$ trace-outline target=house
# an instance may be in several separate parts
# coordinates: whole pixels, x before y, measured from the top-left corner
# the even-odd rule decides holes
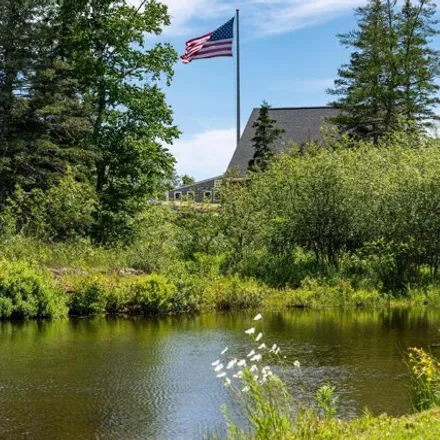
[[[222,175],[193,183],[189,185],[184,185],[167,192],[167,201],[180,201],[185,200],[201,203],[205,201],[219,202],[219,194],[218,189],[221,184]]]
[[[286,151],[291,148],[293,144],[301,148],[304,144],[314,141],[319,141],[321,137],[321,129],[326,120],[338,114],[339,110],[331,107],[296,107],[292,108],[270,108],[269,113],[269,118],[276,120],[276,126],[285,131],[272,147],[278,152]],[[259,108],[254,108],[251,114],[239,143],[228,166],[227,171],[232,171],[240,176],[244,176],[248,169],[248,163],[252,159],[254,152],[252,141],[255,131],[252,127],[259,114]],[[194,200],[199,203],[205,200],[218,201],[218,188],[221,183],[222,175],[192,184],[173,189],[167,193],[168,200],[178,201],[184,199]]]

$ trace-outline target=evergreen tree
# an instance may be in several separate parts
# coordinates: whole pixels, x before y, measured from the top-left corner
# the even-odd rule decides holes
[[[91,128],[89,111],[81,96],[78,79],[80,72],[75,72],[67,50],[69,43],[61,31],[68,17],[62,17],[60,8],[54,2],[42,0],[21,0],[12,2],[8,0],[1,3],[4,20],[0,22],[0,51],[1,55],[0,106],[2,110],[0,120],[0,146],[2,153],[0,164],[0,190],[3,195],[3,199],[19,185],[27,191],[37,188],[45,190],[58,181],[64,174],[70,165],[81,165],[86,168],[91,166],[87,161],[87,153],[90,149],[85,141]]]
[[[90,141],[92,127],[90,106],[81,98],[80,72],[76,71],[72,59],[71,46],[72,35],[67,31],[73,15],[67,14],[57,5],[47,4],[44,10],[40,12],[39,21],[40,25],[35,37],[38,44],[36,52],[36,60],[29,90],[28,109],[26,121],[27,141],[26,167],[33,172],[27,175],[30,185],[45,189],[56,183],[72,165],[81,168],[87,176],[92,163],[92,155]]]
[[[0,203],[2,203],[18,181],[19,174],[16,169],[25,156],[25,145],[22,140],[23,126],[23,120],[26,110],[26,100],[35,52],[35,33],[38,23],[35,19],[38,9],[36,1],[24,0],[1,0],[0,5]]]
[[[255,150],[253,157],[249,162],[248,166],[251,171],[263,171],[267,169],[275,153],[272,147],[275,141],[279,139],[284,132],[284,130],[275,126],[277,120],[269,118],[269,113],[270,105],[264,100],[260,108],[259,115],[257,119],[252,126],[255,130],[255,134],[252,140],[253,146]]]
[[[420,128],[425,124],[426,118],[432,114],[432,106],[438,100],[435,96],[437,87],[434,81],[437,74],[439,59],[438,53],[429,47],[431,37],[436,34],[433,17],[435,7],[430,0],[419,0],[418,6],[414,6],[411,0],[406,0],[402,10],[398,12],[396,0],[370,0],[367,5],[356,10],[358,17],[358,29],[348,34],[340,35],[340,41],[345,46],[354,48],[349,64],[341,67],[338,72],[339,77],[330,93],[340,97],[332,105],[342,110],[341,114],[334,118],[335,123],[355,137],[373,139],[376,143],[381,136],[396,129],[404,118],[409,122],[408,126],[414,127],[414,120]]]
[[[434,113],[432,107],[440,102],[436,95],[440,86],[434,81],[439,75],[439,68],[440,52],[430,47],[430,40],[439,33],[434,27],[439,23],[434,18],[437,6],[430,0],[421,0],[415,5],[409,0],[405,0],[402,10],[399,31],[400,44],[399,55],[401,98],[400,104],[406,118],[420,123],[429,122]]]
[[[164,145],[172,143],[179,133],[173,123],[172,112],[161,87],[170,84],[177,55],[171,45],[147,42],[147,36],[160,34],[163,27],[170,24],[167,8],[155,0],[142,1],[140,6],[133,6],[129,0],[3,0],[0,5],[0,204],[19,185],[26,191],[37,189],[46,190],[58,182],[70,167],[95,186],[99,201],[96,236],[101,241],[128,233],[134,216],[146,200],[160,191],[173,170],[174,159]]]

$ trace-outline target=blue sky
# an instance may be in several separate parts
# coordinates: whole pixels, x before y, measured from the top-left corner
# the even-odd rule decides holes
[[[235,9],[240,8],[241,24],[241,36],[242,130],[252,109],[259,106],[262,100],[266,100],[274,107],[307,106],[326,105],[330,98],[324,91],[330,87],[340,65],[348,60],[349,52],[339,45],[336,35],[354,29],[356,24],[352,9],[365,3],[361,0],[161,0],[168,5],[173,24],[166,30],[161,40],[169,41],[181,55],[184,51],[185,41],[216,29],[235,14]],[[182,131],[181,137],[169,148],[177,160],[177,173],[188,174],[200,180],[224,173],[235,147],[235,58],[215,58],[195,61],[188,65],[178,64],[175,69],[175,77],[171,87],[167,89],[168,100],[174,111],[175,122]]]

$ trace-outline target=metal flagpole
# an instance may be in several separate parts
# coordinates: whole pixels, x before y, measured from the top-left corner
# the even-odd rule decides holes
[[[237,148],[240,140],[241,131],[240,126],[241,108],[241,102],[240,79],[240,37],[239,30],[240,32],[239,15],[239,9],[236,10],[236,58],[237,74],[236,72],[237,78]]]

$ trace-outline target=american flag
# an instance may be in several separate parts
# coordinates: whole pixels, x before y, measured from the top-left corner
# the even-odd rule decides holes
[[[233,18],[213,32],[204,35],[190,40],[186,42],[186,50],[185,54],[181,56],[182,61],[186,64],[191,62],[192,60],[217,57],[231,57],[233,54],[232,50],[234,34],[233,30],[234,18]]]

